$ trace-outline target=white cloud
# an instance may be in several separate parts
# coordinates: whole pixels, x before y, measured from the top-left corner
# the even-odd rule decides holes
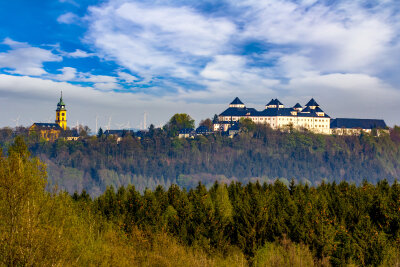
[[[388,9],[376,9],[372,11],[362,7],[360,1],[341,1],[326,7],[323,2],[314,3],[311,7],[309,1],[296,3],[291,1],[277,0],[260,2],[260,1],[249,0],[240,2],[239,6],[247,9],[246,18],[249,22],[245,24],[244,34],[250,38],[258,38],[266,42],[278,45],[290,45],[292,54],[298,49],[303,56],[307,56],[315,68],[323,72],[329,71],[350,72],[373,72],[377,70],[371,64],[377,63],[385,56],[385,52],[393,45],[394,38],[398,35],[398,25],[394,24],[387,14]]]
[[[84,110],[87,102],[96,107],[105,106],[104,110],[124,119],[147,111],[165,120],[175,112],[189,112],[194,118],[203,118],[222,111],[235,96],[239,96],[248,106],[262,107],[268,99],[277,97],[289,106],[298,102],[302,104],[314,96],[330,116],[378,117],[387,119],[389,123],[398,122],[400,78],[397,73],[400,66],[400,25],[399,13],[394,12],[395,1],[376,1],[373,7],[363,8],[364,1],[269,0],[263,1],[248,0],[227,2],[227,9],[212,13],[205,13],[195,8],[196,4],[189,2],[161,1],[108,0],[97,6],[90,7],[85,19],[89,26],[84,40],[95,54],[89,53],[78,49],[71,53],[58,52],[65,57],[83,58],[95,55],[105,60],[109,60],[121,65],[116,75],[96,75],[65,66],[59,70],[60,74],[47,74],[43,68],[43,62],[60,61],[61,57],[47,50],[32,47],[28,44],[6,39],[2,43],[11,46],[11,51],[0,53],[0,67],[9,69],[13,73],[27,75],[40,75],[53,80],[6,77],[0,84],[3,95],[17,93],[17,89],[6,91],[5,82],[11,80],[22,88],[29,88],[32,83],[35,97],[41,95],[39,85],[44,86],[48,93],[71,86],[72,99],[83,106],[78,109],[88,116]],[[137,94],[113,92],[124,84],[135,84],[151,84],[145,92]],[[59,23],[73,23],[81,19],[72,13],[66,13],[59,17]],[[262,51],[246,51],[245,45],[253,42],[259,44]],[[85,82],[91,86],[77,86],[55,81]]]
[[[79,49],[76,49],[74,52],[68,53],[67,54],[68,57],[77,58],[84,58],[94,56],[94,54],[92,53],[88,53]]]
[[[6,52],[0,53],[0,68],[12,69],[8,72],[17,74],[39,76],[47,73],[43,68],[43,62],[50,62],[61,61],[62,57],[54,54],[50,51],[45,49],[30,46],[25,43],[20,43],[12,40],[8,38],[6,38],[3,43],[9,45],[12,49]]]
[[[128,83],[134,83],[134,82],[139,80],[138,77],[132,75],[125,72],[119,71],[118,73],[119,79]]]
[[[2,43],[9,46],[9,47],[13,48],[30,47],[28,43],[20,42],[13,40],[7,37],[7,38],[4,39]]]
[[[67,3],[71,4],[75,6],[78,6],[79,8],[79,5],[76,1],[72,0],[59,0],[59,2],[63,3]]]
[[[269,78],[268,72],[266,72],[263,68],[255,67],[251,67],[246,57],[234,55],[220,55],[215,57],[213,61],[209,62],[200,74],[203,79],[201,79],[203,84],[209,89],[205,91],[188,91],[185,96],[186,98],[194,100],[194,99],[215,100],[222,99],[226,100],[236,96],[242,96],[251,101],[260,102],[260,97],[273,93],[274,95],[274,89],[281,83],[277,80]]]
[[[87,74],[89,75],[85,78],[81,78],[81,81],[89,82],[100,83],[113,83],[117,82],[117,78],[112,76],[102,75],[97,75]]]
[[[103,91],[106,87],[111,87],[111,83],[114,87],[114,89],[119,88],[116,84],[118,80],[117,77],[113,76],[103,75],[96,75],[89,73],[79,72],[76,68],[68,67],[63,67],[63,68],[59,70],[62,74],[51,75],[47,75],[47,77],[51,78],[51,79],[59,81],[78,82],[86,82],[99,84],[98,88],[102,88]]]
[[[77,15],[71,12],[68,12],[61,15],[57,18],[57,20],[59,23],[68,24],[72,24],[77,22],[81,19]]]
[[[400,101],[400,91],[394,88],[380,79],[364,74],[337,74],[317,75],[292,79],[286,88],[290,96],[286,99],[294,103],[301,98],[304,102],[313,96],[317,101],[328,114],[334,117],[351,117],[384,119],[391,124],[397,121],[398,105]]]
[[[94,88],[95,88],[101,91],[109,91],[117,89],[120,89],[120,87],[117,83],[109,82],[99,82],[94,84]]]
[[[124,1],[112,1],[99,7],[91,7],[88,19],[90,26],[86,40],[100,50],[106,58],[115,60],[123,66],[145,78],[150,79],[162,75],[168,75],[181,78],[193,78],[197,67],[194,63],[204,57],[210,57],[225,50],[229,43],[231,35],[235,33],[235,25],[226,19],[207,17],[187,7],[154,6]]]
[[[75,81],[77,76],[77,71],[75,68],[69,67],[63,67],[63,68],[59,70],[60,72],[61,70],[62,74],[58,74],[53,76],[52,78],[56,80],[63,81]]]

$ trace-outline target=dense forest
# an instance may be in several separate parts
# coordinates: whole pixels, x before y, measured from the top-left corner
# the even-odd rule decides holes
[[[114,136],[106,136],[102,133],[92,136],[84,135],[77,141],[68,141],[60,139],[53,143],[44,141],[21,130],[18,132],[25,135],[25,139],[32,154],[38,157],[48,165],[49,186],[57,185],[71,193],[85,189],[91,196],[99,196],[110,184],[116,188],[133,184],[141,193],[147,188],[154,190],[158,184],[168,188],[172,183],[188,189],[196,187],[200,180],[209,189],[216,180],[225,184],[233,181],[245,184],[249,182],[272,183],[277,179],[288,185],[290,180],[300,183],[317,186],[323,182],[339,182],[343,180],[359,185],[363,180],[373,183],[385,179],[391,183],[400,176],[400,127],[390,128],[390,133],[377,136],[365,133],[358,136],[344,136],[322,135],[304,131],[276,131],[264,125],[242,125],[242,131],[232,138],[219,134],[215,134],[187,139],[175,137],[178,127],[168,124],[163,128],[151,127],[139,137],[132,133],[127,132],[119,143]],[[0,143],[5,152],[12,141],[16,132],[4,127],[0,132]]]
[[[344,181],[337,183],[322,183],[318,186],[311,186],[295,183],[293,179],[288,186],[278,180],[271,184],[233,182],[229,184],[215,183],[208,189],[201,183],[188,190],[172,184],[168,189],[157,185],[155,190],[146,189],[142,194],[132,185],[115,190],[111,185],[98,197],[93,199],[84,191],[72,195],[52,189],[46,190],[46,166],[35,157],[31,157],[22,137],[18,137],[8,149],[8,156],[0,154],[0,264],[9,266],[32,265],[62,265],[85,266],[89,265],[138,266],[362,266],[400,266],[400,183],[389,184],[385,179],[374,184],[363,181],[358,186]]]

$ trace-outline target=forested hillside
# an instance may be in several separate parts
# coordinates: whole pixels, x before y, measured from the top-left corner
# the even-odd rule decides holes
[[[317,187],[292,183],[288,186],[278,181],[272,184],[249,183],[245,185],[235,182],[230,185],[215,183],[208,190],[201,183],[191,190],[182,189],[175,185],[165,188],[159,186],[154,190],[146,190],[140,194],[133,185],[116,189],[109,187],[99,197],[92,199],[85,191],[71,195],[54,190],[46,191],[46,166],[36,158],[31,157],[22,139],[18,138],[8,151],[8,156],[0,155],[0,264],[8,266],[24,266],[47,265],[74,266],[108,265],[117,266],[366,266],[400,266],[400,185],[395,181],[391,186],[384,179],[375,185],[365,182],[358,186],[344,182],[323,183]]]
[[[261,125],[245,130],[233,138],[218,135],[200,136],[193,139],[181,139],[171,136],[166,130],[151,128],[141,139],[127,133],[119,144],[114,136],[88,136],[76,141],[67,141],[60,139],[54,143],[34,140],[30,137],[26,137],[30,151],[48,165],[49,183],[71,192],[85,190],[94,196],[104,191],[109,184],[117,188],[123,185],[134,184],[141,193],[146,187],[153,189],[158,185],[168,186],[175,183],[186,188],[194,188],[200,180],[209,188],[216,181],[222,182],[237,181],[244,183],[252,181],[271,182],[279,179],[287,184],[292,179],[299,182],[317,185],[324,181],[328,182],[344,180],[358,184],[365,179],[373,184],[379,180],[386,179],[391,183],[400,176],[400,127],[391,128],[390,134],[378,137],[368,134],[357,136],[337,136],[319,135],[308,132],[280,132]],[[1,142],[6,151],[12,140],[12,134],[6,134],[4,129],[0,131]]]

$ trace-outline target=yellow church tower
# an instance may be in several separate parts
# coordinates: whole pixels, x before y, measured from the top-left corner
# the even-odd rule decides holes
[[[63,101],[62,94],[62,90],[61,92],[61,96],[59,101],[57,105],[56,114],[56,120],[55,122],[64,130],[66,130],[67,126],[66,113],[65,105]]]

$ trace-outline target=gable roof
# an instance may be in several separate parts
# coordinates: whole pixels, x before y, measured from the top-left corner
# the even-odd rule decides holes
[[[203,125],[204,126],[200,126],[196,129],[196,133],[199,134],[204,133],[208,133],[212,132],[208,127]]]
[[[307,107],[305,108],[300,112],[303,113],[310,113],[311,111],[310,107],[309,106],[305,106]]]
[[[313,97],[311,100],[310,98],[310,101],[305,105],[306,107],[311,106],[319,106],[319,105],[314,99]]]
[[[244,105],[244,103],[237,97],[229,104],[234,105]]]
[[[250,116],[257,116],[255,115],[259,112],[252,108],[242,108],[230,107],[227,109],[218,116],[246,116],[247,114]]]
[[[60,124],[54,123],[35,123],[30,127],[36,126],[38,129],[43,130],[52,130],[50,129],[57,130],[64,130],[58,125]]]
[[[302,106],[298,103],[297,102],[293,108],[302,108]]]
[[[284,105],[277,99],[271,99],[271,100],[267,105],[267,106],[271,105],[275,105],[279,106],[280,105]]]
[[[375,119],[364,119],[344,118],[337,118],[333,120],[332,119],[330,127],[333,128],[353,128],[364,129],[385,128],[387,127],[385,122],[383,121],[385,120]]]
[[[195,132],[196,131],[192,128],[183,128],[185,129],[181,129],[179,132],[179,134],[194,134]]]

